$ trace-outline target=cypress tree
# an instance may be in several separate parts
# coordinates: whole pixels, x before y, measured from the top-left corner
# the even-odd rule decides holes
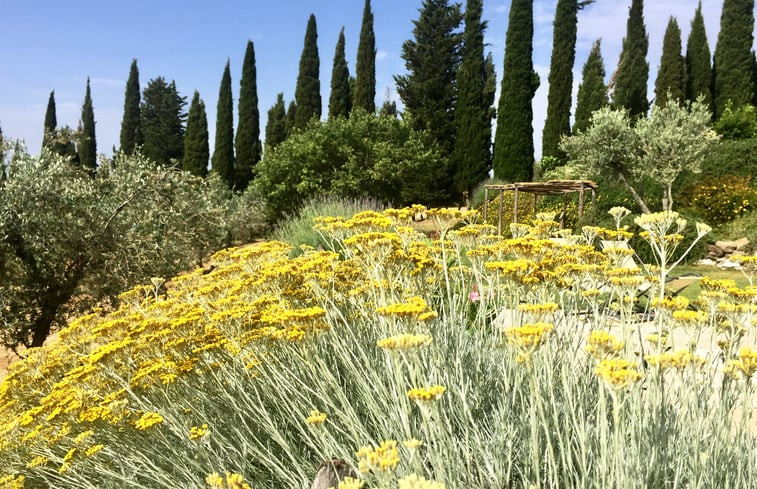
[[[253,177],[255,165],[261,160],[262,146],[260,139],[260,119],[257,90],[255,53],[253,43],[248,41],[245,53],[242,70],[242,76],[240,80],[240,92],[238,104],[238,110],[239,118],[235,143],[236,155],[236,189],[245,190]]]
[[[495,139],[493,165],[495,176],[511,182],[530,181],[533,176],[534,148],[532,122],[533,117],[532,100],[539,84],[538,75],[534,72],[532,59],[533,43],[533,2],[528,0],[513,0],[511,4],[506,40],[503,76],[499,101],[498,118]]]
[[[752,49],[753,43],[754,17],[754,0],[724,0],[719,33],[714,55],[714,102],[716,119],[722,115],[728,101],[732,102],[735,108],[751,102],[754,98],[753,63]]]
[[[486,103],[489,113],[489,119],[492,120],[496,118],[497,111],[494,105],[496,94],[496,72],[492,53],[490,51],[485,58],[485,71],[486,75],[485,90]]]
[[[276,103],[269,109],[265,133],[265,148],[266,152],[271,150],[286,139],[286,110],[283,93],[278,93]]]
[[[686,83],[685,60],[681,53],[681,32],[679,27],[675,18],[671,16],[664,36],[662,54],[655,86],[655,104],[658,106],[663,106],[668,102],[668,92],[670,99],[680,101],[685,99],[686,93]]]
[[[686,63],[687,82],[686,95],[688,100],[694,101],[701,96],[712,111],[712,72],[711,55],[706,33],[705,25],[702,13],[702,6],[700,0],[691,24],[691,31],[687,40]]]
[[[166,165],[175,164],[181,161],[183,156],[185,130],[183,125],[187,115],[183,112],[186,102],[185,98],[180,96],[173,80],[169,85],[162,76],[149,81],[142,94],[141,111],[141,125],[144,137],[143,154],[159,165]]]
[[[582,73],[582,83],[579,85],[573,130],[574,133],[583,132],[591,125],[591,117],[593,112],[609,104],[607,89],[604,80],[606,74],[601,53],[600,40],[596,40],[584,65]]]
[[[578,0],[558,0],[554,21],[553,44],[549,76],[548,101],[547,112],[542,137],[542,155],[555,157],[564,162],[565,156],[558,148],[559,141],[561,136],[570,134],[570,111],[572,99],[573,67],[575,60],[575,50],[579,7]]]
[[[416,40],[408,40],[403,43],[402,54],[408,74],[394,77],[397,87],[397,91],[405,106],[405,112],[411,116],[415,130],[428,130],[443,150],[443,154],[450,155],[454,149],[455,132],[454,117],[456,85],[455,81],[460,61],[460,34],[456,32],[462,20],[459,4],[449,4],[448,0],[425,0],[421,6],[419,19],[413,21],[414,25],[413,33]],[[442,181],[444,187],[451,190],[453,174],[449,174],[446,182]]]
[[[200,96],[199,92],[195,90],[190,106],[186,124],[186,132],[184,140],[184,155],[182,161],[182,169],[196,176],[205,177],[208,172],[209,150],[209,133],[205,105]]]
[[[370,0],[365,0],[359,41],[357,55],[355,88],[353,92],[353,106],[357,108],[361,108],[370,113],[375,113],[375,57],[376,53],[375,42],[375,37],[373,25],[374,20],[371,8]]]
[[[287,137],[293,133],[296,129],[295,124],[297,109],[296,103],[293,99],[290,103],[286,112],[285,123],[285,133]]]
[[[126,154],[133,154],[137,146],[141,146],[144,142],[144,137],[142,131],[140,108],[140,97],[139,74],[137,64],[137,60],[133,59],[131,66],[129,76],[126,85],[123,120],[122,121],[120,135],[120,150]]]
[[[632,0],[628,18],[626,36],[623,41],[623,45],[617,69],[614,76],[613,103],[615,107],[628,109],[633,121],[646,115],[649,105],[647,98],[647,87],[649,72],[649,65],[646,59],[648,48],[648,39],[643,17],[643,0]]]
[[[322,111],[322,103],[320,91],[319,71],[320,65],[317,43],[316,17],[311,13],[307,26],[303,49],[300,61],[295,93],[295,98],[297,109],[295,113],[294,127],[301,130],[313,119],[320,119]]]
[[[452,163],[455,172],[454,179],[456,194],[461,195],[467,192],[470,196],[474,186],[486,178],[491,167],[491,104],[487,90],[488,75],[484,53],[484,33],[487,23],[481,20],[483,8],[483,0],[467,0],[464,19],[465,23],[461,61],[457,76],[457,106],[454,113],[456,133],[455,146]]]
[[[46,148],[51,149],[51,146],[56,135],[57,122],[56,109],[56,105],[54,95],[54,89],[50,94],[46,111],[44,123],[44,129],[42,143],[42,148]]]
[[[212,170],[219,174],[229,188],[233,188],[235,184],[234,139],[233,130],[233,105],[231,85],[230,65],[227,59],[220,86],[217,107],[216,129],[215,136],[215,145],[212,160]]]
[[[344,27],[342,27],[335,50],[331,79],[331,90],[329,102],[329,118],[348,117],[352,106],[350,90],[350,77],[345,55],[345,46]]]
[[[88,77],[87,81],[85,97],[82,108],[81,123],[81,131],[79,131],[78,153],[80,164],[85,167],[94,170],[97,166],[95,123],[90,87],[90,82]]]

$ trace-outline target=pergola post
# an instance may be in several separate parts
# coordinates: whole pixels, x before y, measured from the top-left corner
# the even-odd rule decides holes
[[[560,229],[564,228],[565,221],[565,217],[567,210],[567,194],[563,192],[562,197],[562,212],[560,218]]]
[[[485,194],[483,215],[484,224],[485,223],[487,222],[488,206],[488,187],[484,186],[486,187],[484,188]]]
[[[502,235],[502,231],[503,209],[503,205],[504,189],[500,189],[500,196],[498,214],[498,235]]]
[[[518,221],[518,201],[519,193],[518,186],[514,184],[514,206],[513,219],[513,223],[517,225]]]
[[[582,181],[580,185],[579,195],[578,216],[579,219],[583,217],[584,197],[584,182]]]

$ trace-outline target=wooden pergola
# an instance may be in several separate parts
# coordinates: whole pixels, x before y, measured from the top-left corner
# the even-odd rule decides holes
[[[585,196],[587,190],[591,191],[591,204],[595,204],[597,183],[589,180],[552,180],[544,182],[522,182],[507,184],[485,185],[485,202],[488,202],[488,194],[490,190],[499,191],[500,198],[498,212],[498,234],[502,234],[503,204],[504,191],[514,191],[513,216],[513,223],[518,224],[518,211],[519,193],[523,192],[534,195],[534,210],[536,210],[539,196],[548,195],[562,195],[562,212],[560,220],[560,227],[564,227],[564,218],[567,208],[567,194],[578,192],[579,196],[578,207],[578,215],[580,219],[583,215]],[[484,205],[484,222],[487,218],[488,205]]]

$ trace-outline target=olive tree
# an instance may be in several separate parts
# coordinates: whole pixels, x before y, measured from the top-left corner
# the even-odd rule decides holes
[[[108,304],[120,292],[151,277],[168,277],[192,265],[197,265],[207,253],[229,243],[230,233],[226,224],[230,195],[216,179],[203,180],[171,167],[159,166],[138,154],[129,156],[117,155],[114,160],[100,165],[94,174],[86,172],[55,152],[43,151],[39,157],[33,157],[23,152],[12,157],[7,178],[0,191],[0,341],[11,348],[40,346],[53,329],[64,325],[67,316],[97,304]]]
[[[684,170],[696,173],[701,172],[701,164],[718,139],[717,134],[711,129],[708,109],[701,99],[689,104],[674,102],[654,107],[650,117],[638,120],[634,126],[626,110],[607,107],[599,109],[592,114],[591,125],[585,131],[561,140],[560,147],[568,155],[569,164],[563,171],[567,174],[586,176],[604,175],[616,179],[627,189],[644,213],[650,213],[649,207],[633,184],[647,177],[664,184],[665,191],[662,197],[662,207],[666,210],[672,209],[672,187],[676,179]]]

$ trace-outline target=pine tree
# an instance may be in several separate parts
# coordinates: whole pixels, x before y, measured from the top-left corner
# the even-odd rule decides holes
[[[303,49],[300,61],[295,93],[295,99],[297,108],[295,115],[294,127],[301,130],[313,119],[320,119],[322,111],[322,103],[320,91],[319,71],[320,65],[317,43],[317,29],[315,16],[311,13],[307,26]]]
[[[362,22],[357,54],[355,88],[353,92],[353,106],[356,108],[361,108],[370,113],[375,113],[375,87],[376,83],[375,74],[375,58],[376,54],[375,41],[375,36],[373,26],[374,19],[371,7],[370,0],[365,0]]]
[[[267,152],[271,150],[286,139],[286,110],[283,93],[278,93],[276,103],[269,109],[265,133],[265,151]]]
[[[511,182],[530,181],[533,176],[534,148],[532,122],[533,117],[532,100],[539,84],[538,75],[534,72],[532,59],[533,45],[533,2],[528,0],[513,0],[510,9],[509,21],[506,39],[504,67],[495,138],[493,165],[495,176]]]
[[[578,88],[577,102],[575,114],[575,120],[573,128],[573,133],[584,132],[591,124],[591,119],[593,112],[609,104],[607,89],[604,80],[606,74],[601,53],[600,40],[596,40],[584,65],[582,73],[582,81]]]
[[[455,188],[457,195],[472,194],[473,187],[486,178],[491,167],[491,104],[487,91],[487,75],[486,60],[484,56],[484,33],[487,23],[481,20],[483,8],[483,0],[467,0],[464,19],[465,23],[461,61],[457,76],[457,106],[454,113],[456,133],[455,146],[452,160]]]
[[[144,137],[142,131],[140,108],[140,97],[139,74],[137,64],[137,60],[133,59],[131,66],[129,76],[126,85],[123,120],[122,120],[120,136],[120,150],[126,154],[132,154],[137,146],[141,146],[144,142]]]
[[[456,86],[455,81],[460,61],[460,44],[461,36],[457,30],[463,18],[458,4],[449,4],[449,0],[425,0],[422,5],[419,18],[413,21],[414,25],[413,32],[415,39],[404,41],[402,48],[402,54],[408,74],[394,77],[399,95],[405,106],[405,113],[411,116],[415,130],[428,130],[443,150],[443,154],[450,155],[454,149],[455,132],[454,117]],[[450,171],[443,182],[445,188],[452,190],[453,176]]]
[[[242,76],[240,80],[240,92],[238,104],[238,110],[239,118],[235,143],[236,155],[236,189],[245,190],[253,177],[255,165],[260,161],[262,153],[262,145],[260,139],[260,119],[257,90],[255,53],[253,43],[248,41],[245,53],[242,70]]]
[[[169,85],[162,76],[149,81],[142,94],[141,111],[141,125],[144,137],[143,154],[159,165],[167,165],[176,164],[182,160],[183,156],[185,130],[183,125],[187,115],[183,112],[186,102],[185,97],[180,96],[173,80]]]
[[[88,77],[87,81],[85,97],[82,108],[81,123],[81,129],[79,132],[78,151],[80,164],[86,168],[93,169],[97,168],[97,163],[95,125],[95,121],[90,88],[90,82]]]
[[[686,95],[688,100],[694,101],[701,96],[712,111],[712,72],[711,55],[706,33],[702,10],[702,6],[700,1],[691,24],[691,31],[687,40],[686,63],[687,82]]]
[[[345,55],[345,46],[344,27],[342,27],[335,50],[331,80],[331,90],[329,102],[329,118],[348,117],[352,107],[350,88],[350,76]]]
[[[685,60],[681,53],[681,32],[679,27],[675,18],[671,16],[664,36],[661,59],[655,86],[655,104],[661,107],[667,103],[669,94],[671,100],[675,100],[680,101],[685,99],[686,93],[686,83]]]
[[[549,77],[548,100],[547,113],[542,136],[542,155],[554,157],[564,161],[566,156],[559,150],[558,146],[561,136],[570,134],[570,111],[572,99],[573,67],[575,60],[575,50],[577,31],[579,0],[558,0],[554,23],[553,44]]]
[[[42,148],[49,148],[50,150],[56,135],[57,125],[56,106],[54,94],[54,89],[50,94],[46,111],[44,123],[44,129],[42,143]]]
[[[296,104],[294,100],[291,100],[286,112],[285,123],[285,133],[287,137],[297,130],[295,126],[296,122],[296,116],[297,108]]]
[[[233,130],[233,105],[231,85],[230,66],[228,59],[227,61],[220,85],[216,120],[215,143],[212,159],[212,168],[223,180],[229,188],[233,188],[235,184],[234,139]]]
[[[753,44],[754,16],[754,0],[724,0],[719,33],[714,55],[714,102],[716,119],[722,115],[727,103],[731,101],[734,107],[739,107],[752,101],[754,97],[753,64],[752,48]]]
[[[199,92],[195,90],[190,106],[186,124],[186,132],[184,140],[184,155],[182,161],[182,169],[196,176],[204,177],[208,174],[209,150],[209,133],[205,105],[200,96]]]
[[[647,85],[649,73],[649,65],[646,59],[648,48],[648,39],[643,17],[643,0],[632,0],[628,18],[626,36],[623,41],[623,45],[617,69],[614,76],[613,97],[613,103],[615,107],[628,109],[631,117],[635,120],[646,115],[649,105],[647,98]]]

